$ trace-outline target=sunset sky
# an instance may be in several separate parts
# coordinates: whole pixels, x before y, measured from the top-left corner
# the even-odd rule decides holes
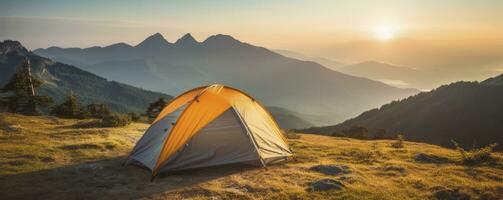
[[[232,35],[240,40],[270,48],[299,50],[316,48],[328,44],[359,40],[387,40],[397,38],[410,38],[426,40],[503,40],[503,1],[489,0],[472,0],[364,1],[351,0],[345,1],[324,1],[320,0],[308,1],[289,0],[265,1],[128,1],[82,1],[60,0],[14,1],[0,0],[0,39],[14,39],[22,41],[28,48],[35,48],[52,46],[73,47],[87,47],[97,45],[101,46],[119,42],[126,42],[134,45],[149,35],[160,31],[171,43],[188,31],[201,41],[210,35],[221,33]]]

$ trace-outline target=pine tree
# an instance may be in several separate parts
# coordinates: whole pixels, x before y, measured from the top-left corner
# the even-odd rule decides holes
[[[89,114],[89,117],[96,118],[104,118],[104,117],[109,115],[112,113],[108,106],[104,104],[90,104],[85,107],[87,107],[86,109]]]
[[[146,112],[146,114],[148,117],[148,118],[152,119],[158,116],[159,114],[162,110],[167,104],[167,103],[162,96],[161,98],[160,96],[159,100],[156,101],[150,104]]]
[[[6,107],[9,112],[28,114],[33,115],[38,114],[37,106],[49,106],[52,102],[52,98],[45,96],[40,96],[36,95],[35,90],[44,83],[42,81],[32,76],[31,73],[30,61],[26,58],[23,63],[21,69],[17,73],[13,74],[8,83],[1,89],[1,93],[6,93],[7,95],[0,99],[0,104],[5,107]]]
[[[53,115],[64,118],[84,118],[85,116],[85,112],[83,108],[80,105],[76,97],[72,91],[70,91],[65,101],[62,103],[56,106],[52,109],[50,113]]]

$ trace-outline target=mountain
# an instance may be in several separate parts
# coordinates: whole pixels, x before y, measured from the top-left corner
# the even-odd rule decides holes
[[[157,91],[173,94],[177,94],[198,86],[219,83],[242,89],[263,102],[265,105],[281,107],[311,117],[313,124],[319,125],[339,122],[370,108],[377,106],[389,101],[409,96],[417,92],[413,90],[400,89],[367,79],[350,76],[331,70],[315,62],[298,60],[286,57],[264,48],[239,41],[230,36],[220,34],[211,36],[202,42],[198,42],[189,33],[175,43],[169,43],[159,33],[149,37],[136,46],[122,45],[118,47],[114,45],[105,47],[73,48],[68,49],[53,47],[46,49],[37,49],[34,53],[58,60],[63,60],[96,74],[118,81]]]
[[[268,110],[273,116],[277,122],[282,128],[287,130],[291,129],[295,129],[309,127],[313,125],[303,117],[301,113],[296,113],[287,109],[279,107],[274,107],[270,106],[266,108],[268,109]]]
[[[402,66],[426,72],[425,76],[419,77],[423,80],[419,86],[412,85],[412,87],[430,90],[442,85],[461,80],[480,81],[488,77],[500,75],[503,64],[503,40],[493,39],[482,40],[478,39],[457,39],[425,40],[406,38],[397,38],[384,41],[376,40],[360,40],[341,43],[328,44],[324,47],[313,50],[309,54],[336,60],[347,63],[354,63],[363,62],[371,60],[386,63],[392,63],[396,66]]]
[[[108,105],[112,110],[120,112],[144,112],[150,103],[156,100],[160,97],[171,99],[172,97],[168,95],[156,92],[149,91],[117,82],[108,80],[73,66],[53,61],[49,59],[36,55],[29,51],[16,41],[6,40],[0,43],[0,87],[7,83],[11,75],[15,73],[25,57],[29,58],[31,62],[31,69],[33,74],[45,83],[35,91],[40,94],[50,96],[57,102],[62,102],[70,90],[76,93],[78,98],[83,104],[96,103],[103,103]]]
[[[288,50],[275,50],[273,51],[284,56],[300,60],[308,61],[312,61],[318,63],[331,69],[336,70],[343,66],[347,65],[347,64],[342,62],[322,57],[315,57],[309,56],[296,52]]]
[[[501,75],[500,75],[496,77],[490,78],[482,82],[482,84],[498,86],[503,86],[503,74]]]
[[[385,129],[390,136],[399,133],[404,133],[406,139],[413,141],[419,141],[452,147],[451,138],[465,147],[470,147],[475,143],[480,146],[496,142],[501,145],[497,147],[502,150],[503,138],[503,85],[493,83],[503,81],[503,75],[480,82],[459,82],[442,86],[429,92],[424,92],[400,101],[395,101],[379,108],[367,111],[356,117],[334,126],[318,127],[300,130],[304,132],[326,134],[341,133],[353,126],[363,126],[368,128],[370,133],[374,133],[378,129]]]

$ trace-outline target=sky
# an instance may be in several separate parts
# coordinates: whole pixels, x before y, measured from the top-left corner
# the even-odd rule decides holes
[[[432,41],[439,40],[470,40],[499,41],[503,40],[503,0],[421,0],[375,1],[347,0],[329,1],[319,0],[301,1],[297,0],[251,1],[193,1],[189,0],[179,1],[146,1],[128,0],[106,1],[88,0],[84,1],[68,0],[38,0],[14,1],[0,0],[0,40],[11,39],[19,40],[30,49],[51,47],[49,46],[78,47],[103,46],[119,42],[124,42],[134,45],[153,33],[159,32],[172,42],[186,33],[191,33],[197,40],[202,41],[209,36],[220,33],[231,35],[242,41],[275,49],[287,49],[300,51],[325,47],[330,44],[334,44],[360,40],[388,40],[396,38],[409,38]]]

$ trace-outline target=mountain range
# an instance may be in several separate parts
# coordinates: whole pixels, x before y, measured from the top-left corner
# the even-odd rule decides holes
[[[156,92],[150,91],[113,81],[109,81],[106,79],[73,66],[54,61],[37,55],[29,51],[18,42],[6,40],[0,43],[0,86],[6,84],[11,76],[18,70],[22,62],[25,58],[29,58],[31,62],[31,68],[33,75],[42,80],[44,84],[37,89],[37,93],[52,97],[56,103],[62,102],[66,96],[71,90],[75,93],[82,104],[97,103],[102,103],[106,104],[113,110],[119,112],[144,112],[150,103],[161,97],[171,100],[172,96]]]
[[[323,57],[309,56],[301,53],[288,50],[275,50],[273,51],[284,56],[289,57],[300,60],[316,62],[324,66],[337,71],[340,68],[348,64],[342,62],[331,59],[330,59]]]
[[[497,148],[502,149],[503,139],[503,75],[480,82],[458,82],[442,86],[429,92],[423,92],[400,101],[394,101],[379,108],[367,111],[356,117],[334,126],[314,127],[298,131],[311,133],[334,134],[342,134],[353,126],[365,126],[372,135],[377,129],[385,129],[389,137],[402,132],[407,140],[418,141],[452,147],[451,139],[466,147],[470,147],[474,144],[481,146],[496,142],[501,145]]]
[[[301,118],[308,119],[311,124],[320,125],[339,122],[373,107],[417,93],[417,90],[396,88],[382,83],[364,78],[355,77],[334,71],[312,61],[303,61],[283,56],[267,49],[239,41],[230,36],[221,34],[211,36],[202,42],[198,42],[191,35],[187,34],[173,43],[168,42],[160,33],[150,36],[140,43],[134,46],[123,43],[119,43],[104,47],[76,48],[66,48],[54,47],[34,50],[36,54],[74,65],[109,79],[134,85],[140,87],[169,94],[178,94],[184,91],[198,86],[219,83],[242,89],[263,102],[265,105],[285,108],[301,115]]]
[[[31,68],[35,76],[45,82],[41,87],[37,89],[37,93],[52,97],[58,103],[62,102],[66,94],[71,90],[75,93],[83,105],[91,103],[104,103],[111,107],[113,111],[122,112],[131,112],[144,113],[150,102],[156,101],[158,97],[163,97],[168,101],[172,96],[156,92],[149,91],[113,81],[109,81],[103,78],[70,65],[57,62],[51,60],[31,53],[18,42],[6,40],[0,43],[0,87],[8,82],[9,78],[17,71],[24,58],[27,57],[31,60]],[[298,117],[299,114],[280,107],[268,107],[268,109],[281,127],[285,129],[300,128],[312,126],[309,122]]]

